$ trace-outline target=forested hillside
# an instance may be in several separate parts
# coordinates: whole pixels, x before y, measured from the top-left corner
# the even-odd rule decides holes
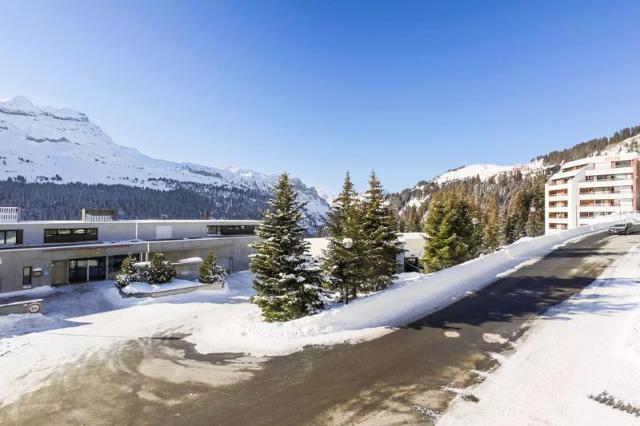
[[[214,187],[208,188],[208,193],[199,193],[190,188],[178,188],[166,191],[122,185],[89,184],[77,183],[62,184],[46,183],[28,183],[17,180],[0,181],[0,206],[23,206],[23,219],[30,220],[55,219],[80,219],[80,208],[118,208],[121,219],[169,218],[174,219],[195,219],[207,216],[215,218],[236,219],[255,219],[260,218],[270,196],[261,191],[242,190],[237,188],[226,190]]]
[[[541,235],[544,231],[544,185],[547,178],[556,171],[563,163],[588,156],[601,154],[604,150],[618,149],[639,152],[638,141],[634,136],[640,135],[640,126],[634,126],[619,131],[610,137],[597,138],[561,151],[556,151],[537,157],[526,167],[514,166],[511,171],[500,172],[493,176],[482,178],[478,176],[438,183],[438,177],[428,181],[421,181],[414,187],[389,196],[388,200],[398,213],[400,229],[404,231],[424,231],[424,220],[432,199],[442,193],[452,193],[471,202],[484,234],[482,239],[486,251],[493,247],[512,242],[521,237]],[[617,146],[622,140],[624,144]]]

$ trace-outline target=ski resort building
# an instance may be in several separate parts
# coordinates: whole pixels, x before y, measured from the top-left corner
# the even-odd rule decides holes
[[[255,240],[254,231],[259,222],[255,220],[118,220],[111,210],[83,211],[82,220],[46,221],[19,221],[19,210],[12,208],[0,208],[0,292],[8,292],[46,285],[76,284],[94,281],[113,279],[125,257],[131,255],[142,261],[147,261],[153,253],[162,253],[179,269],[195,269],[190,259],[203,258],[212,250],[217,254],[219,264],[231,272],[248,269],[250,249],[248,244]]]
[[[545,230],[547,234],[584,225],[588,225],[605,217],[618,216],[640,210],[639,188],[640,174],[639,156],[635,153],[595,156],[564,163],[559,172],[551,176],[545,187]]]

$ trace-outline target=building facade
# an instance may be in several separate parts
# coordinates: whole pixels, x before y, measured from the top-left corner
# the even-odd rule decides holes
[[[106,215],[103,221],[29,221],[0,222],[0,292],[10,292],[45,285],[71,284],[113,279],[125,257],[131,255],[142,261],[148,260],[154,253],[164,253],[168,261],[180,264],[180,260],[188,260],[197,257],[204,258],[212,249],[217,254],[219,264],[231,272],[248,269],[250,249],[249,244],[255,240],[254,229],[261,222],[252,220],[111,220]]]
[[[639,187],[640,180],[638,154],[632,153],[608,155],[590,157],[565,163],[559,172],[551,176],[545,186],[545,230],[547,234],[584,225],[589,225],[606,216],[617,215],[621,217],[625,214],[640,210]]]

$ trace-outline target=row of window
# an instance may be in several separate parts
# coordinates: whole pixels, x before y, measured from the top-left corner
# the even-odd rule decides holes
[[[66,243],[82,241],[94,241],[98,240],[98,228],[77,228],[73,229],[44,229],[44,243]]]
[[[611,181],[626,180],[630,180],[634,177],[633,176],[632,174],[617,174],[613,175],[604,175],[590,176],[586,176],[585,179],[587,181]]]
[[[632,193],[632,186],[617,186],[615,187],[589,188],[580,188],[580,195],[599,194],[604,194],[627,193]]]
[[[87,241],[98,241],[98,228],[49,228],[44,230],[44,243],[67,243]],[[255,225],[215,225],[213,226],[207,226],[207,231],[209,235],[251,235],[255,233]],[[23,243],[23,230],[4,230],[0,232],[0,245],[14,245]]]
[[[207,233],[210,235],[250,235],[255,233],[255,225],[211,225],[207,227]]]

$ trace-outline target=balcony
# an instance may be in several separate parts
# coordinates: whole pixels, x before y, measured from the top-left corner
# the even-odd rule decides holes
[[[579,194],[579,200],[632,200],[634,194],[630,191],[626,192],[615,193],[606,193],[584,194]]]
[[[579,183],[579,188],[599,188],[606,187],[629,186],[633,186],[633,180],[629,179],[627,180],[616,180],[594,181],[583,181]]]

